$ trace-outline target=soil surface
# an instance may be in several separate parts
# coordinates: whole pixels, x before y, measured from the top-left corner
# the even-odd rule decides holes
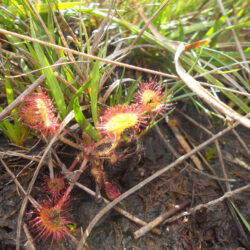
[[[100,220],[88,238],[86,248],[95,250],[104,249],[110,250],[127,249],[209,249],[249,249],[250,235],[240,220],[243,229],[248,240],[243,237],[233,218],[228,206],[228,202],[224,201],[210,207],[199,211],[189,216],[181,218],[169,224],[163,223],[156,228],[161,229],[161,236],[157,235],[151,231],[135,241],[133,234],[140,227],[117,212],[112,210]],[[121,202],[119,207],[148,223],[178,204],[189,201],[189,204],[182,212],[199,204],[208,202],[222,196],[223,194],[217,180],[193,170],[194,167],[192,161],[188,160],[167,172]],[[123,193],[157,171],[165,165],[169,164],[176,159],[166,146],[156,130],[152,128],[141,140],[141,150],[116,166],[104,166],[109,178],[115,182]],[[0,163],[0,249],[15,249],[15,243],[17,220],[23,196]],[[245,185],[250,182],[250,171],[244,166],[249,164],[249,157],[240,143],[232,132],[229,132],[219,140],[221,149],[228,178],[235,180],[229,184],[232,190]],[[83,231],[97,212],[106,205],[102,202],[98,201],[85,192],[75,187],[71,195],[71,204],[70,219],[76,224],[76,229],[72,230],[72,234],[79,240],[81,227]],[[37,163],[32,163],[19,157],[13,157],[5,155],[4,160],[10,169],[16,176],[19,172],[18,179],[24,188],[27,188]],[[178,103],[177,107],[215,134],[224,128],[220,120],[210,119],[205,113],[198,114],[191,104],[182,106]],[[184,131],[196,146],[205,141],[209,136],[178,113],[175,112],[171,115],[178,119],[180,128]],[[235,195],[231,199],[245,219],[250,223],[250,189]],[[211,144],[200,153],[207,157],[211,156],[209,163],[219,178],[224,178],[218,155],[216,151],[212,154],[215,144]],[[64,241],[50,245],[50,242],[35,241],[36,249],[75,249],[72,239],[68,238]],[[185,152],[164,120],[158,124],[165,137],[179,154],[185,154]],[[56,149],[61,160],[68,167],[78,153],[68,147],[57,145]],[[42,199],[41,188],[42,177],[48,173],[45,167],[41,172],[32,193],[33,197],[38,201]],[[0,152],[15,151],[22,151],[22,149],[10,144],[4,136],[0,135]],[[95,191],[95,183],[90,175],[89,170],[85,171],[79,182]],[[237,126],[236,130],[249,147],[250,135],[245,128]],[[28,154],[37,154],[43,146],[41,142]],[[21,244],[23,249],[27,239],[24,232],[22,232]],[[201,159],[205,173],[213,175]],[[27,225],[30,214],[25,214],[24,220]],[[226,187],[225,181],[219,181],[225,191]],[[32,209],[31,205],[27,206],[27,213]],[[31,229],[31,236],[34,237]]]

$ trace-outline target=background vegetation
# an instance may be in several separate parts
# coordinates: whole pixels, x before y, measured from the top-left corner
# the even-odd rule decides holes
[[[178,78],[174,58],[178,45],[182,42],[186,45],[202,40],[207,41],[202,45],[181,55],[181,63],[189,74],[199,81],[208,84],[206,88],[218,99],[225,103],[243,116],[249,114],[249,60],[250,56],[249,25],[249,3],[243,0],[232,1],[176,0],[170,1],[157,13],[165,1],[134,0],[118,1],[91,1],[1,0],[0,10],[0,112],[11,104],[41,76],[46,77],[37,84],[47,90],[55,105],[60,123],[72,112],[75,120],[70,125],[76,124],[95,141],[99,139],[96,127],[100,113],[105,107],[123,103],[130,104],[140,81],[154,79],[167,87],[166,97],[168,102],[177,103],[184,103],[191,99],[198,116],[204,112],[213,119],[218,118],[223,124],[228,119],[206,104]],[[18,115],[18,106],[21,102],[21,98],[8,114],[0,113],[0,127],[4,135],[16,145],[24,146],[33,133],[23,126]],[[248,231],[250,227],[235,205],[233,205]],[[208,152],[207,158],[213,157],[215,150]],[[59,63],[58,68],[53,70],[52,65]],[[153,16],[152,23],[147,22]],[[153,121],[151,125],[155,125],[158,121]]]

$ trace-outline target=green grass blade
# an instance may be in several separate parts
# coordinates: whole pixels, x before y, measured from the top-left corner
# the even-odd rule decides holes
[[[64,101],[64,97],[62,91],[58,82],[56,78],[52,69],[50,68],[43,70],[44,73],[46,77],[46,83],[51,91],[54,99],[55,99],[56,104],[62,118],[64,118],[66,115],[66,105]],[[42,67],[45,67],[50,65],[46,56],[43,49],[42,48],[38,43],[34,43],[34,46],[37,57]],[[31,29],[32,37],[37,38],[34,27],[35,24],[33,22],[33,26],[31,23]]]
[[[76,92],[72,98],[72,99],[69,104],[67,108],[67,114],[72,110],[74,102],[75,102],[75,98],[80,97],[78,96],[82,95],[83,92],[87,90],[86,89],[90,86],[91,81],[89,80],[88,82],[83,85],[83,86],[79,88],[77,92]]]
[[[9,78],[5,78],[5,88],[7,100],[8,104],[12,103],[14,99],[14,95],[10,80]]]
[[[130,103],[132,100],[134,96],[134,94],[138,86],[138,81],[137,81],[133,83],[132,83],[130,87],[128,88],[126,96],[125,101],[126,104],[130,104]]]
[[[86,119],[81,110],[78,97],[77,97],[74,99],[73,108],[75,116],[75,119],[81,128],[87,132],[87,133],[92,139],[97,140],[99,139],[98,132],[98,130],[94,129],[90,122]]]
[[[233,207],[240,218],[242,222],[248,231],[249,233],[250,231],[250,225],[244,217],[237,208],[235,204],[229,199],[231,204],[232,204]]]
[[[98,114],[97,110],[98,104],[97,106],[98,97],[99,79],[99,73],[100,63],[101,62],[97,61],[94,63],[94,67],[90,75],[91,75],[91,85],[90,83],[91,91],[91,109],[93,121],[95,125],[96,126],[98,119]],[[100,57],[102,53],[101,49],[98,55]]]

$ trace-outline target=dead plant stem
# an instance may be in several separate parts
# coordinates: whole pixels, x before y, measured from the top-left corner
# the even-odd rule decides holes
[[[175,57],[175,62],[176,70],[178,74],[182,80],[187,86],[189,88],[208,104],[216,110],[219,111],[225,115],[229,118],[235,120],[239,122],[243,125],[248,128],[250,128],[250,120],[246,117],[241,115],[235,111],[223,102],[214,97],[213,95],[200,85],[201,84],[192,77],[192,76],[187,73],[181,65],[179,59],[181,55],[185,50],[185,48],[184,43],[180,44],[176,52]]]

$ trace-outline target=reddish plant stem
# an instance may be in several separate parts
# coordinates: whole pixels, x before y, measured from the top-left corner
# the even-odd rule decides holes
[[[68,200],[70,192],[71,192],[76,183],[80,177],[80,176],[86,168],[87,167],[88,159],[89,158],[85,157],[79,169],[80,170],[75,171],[74,175],[69,186],[63,196],[58,203],[59,206],[62,206],[65,202],[66,201]]]

